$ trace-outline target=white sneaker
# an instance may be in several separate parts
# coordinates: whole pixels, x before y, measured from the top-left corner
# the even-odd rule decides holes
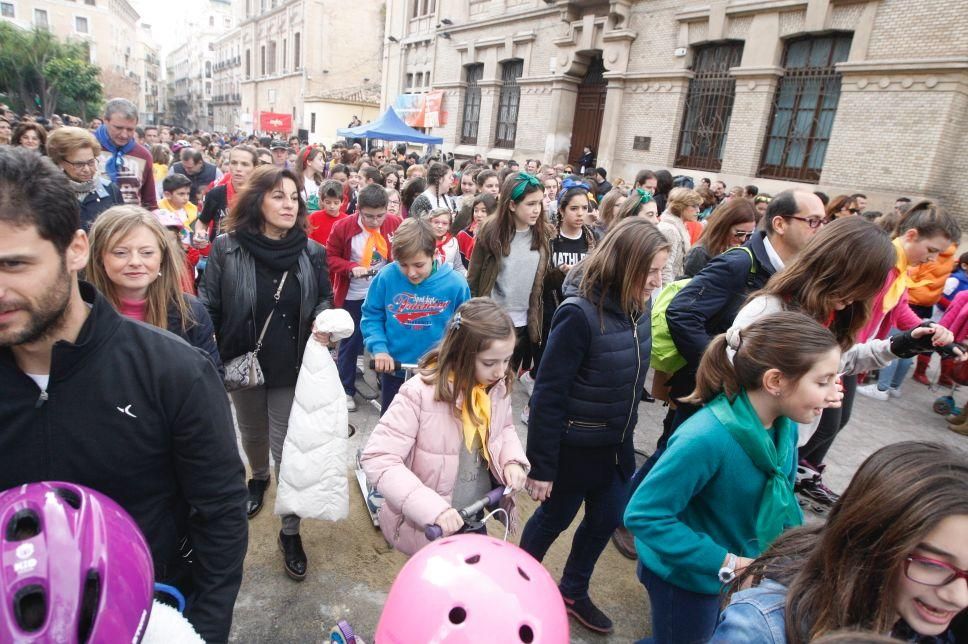
[[[347,395],[346,398],[347,410],[350,412],[355,412],[357,409],[357,405],[353,396]]]
[[[891,395],[886,391],[880,390],[875,382],[874,384],[859,386],[856,391],[857,393],[870,398],[881,401],[887,401]]]
[[[534,383],[535,382],[530,372],[526,371],[519,377],[519,381],[530,397],[533,393]]]
[[[900,389],[892,388],[887,391],[889,392],[888,393],[890,398],[900,398],[902,394]]]

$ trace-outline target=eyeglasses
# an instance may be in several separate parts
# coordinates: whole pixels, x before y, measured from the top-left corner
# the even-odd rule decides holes
[[[751,231],[738,230],[734,230],[732,234],[735,239],[744,241],[748,240],[755,234]]]
[[[86,161],[75,162],[64,160],[64,162],[71,166],[75,171],[80,171],[86,168],[93,170],[97,168],[98,164],[98,160],[96,157]]]
[[[792,219],[804,222],[808,225],[809,228],[814,229],[818,228],[826,223],[827,220],[825,218],[815,217],[811,217],[807,218],[796,216],[790,215],[789,217]]]
[[[905,563],[905,574],[908,579],[926,586],[939,587],[947,585],[959,578],[968,582],[968,571],[958,569],[947,563],[929,558],[911,555],[907,557]]]

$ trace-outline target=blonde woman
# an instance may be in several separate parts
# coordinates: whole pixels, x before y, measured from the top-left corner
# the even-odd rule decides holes
[[[122,315],[175,333],[203,352],[220,372],[222,368],[211,319],[203,304],[192,295],[182,292],[181,283],[184,261],[178,248],[169,234],[153,214],[137,206],[121,205],[106,210],[95,222],[90,233],[90,253],[85,276]]]
[[[53,131],[47,140],[47,150],[49,158],[67,175],[70,185],[80,204],[80,216],[82,228],[87,231],[99,215],[113,206],[122,204],[123,200],[120,190],[111,180],[98,174],[98,158],[101,148],[95,137],[88,131],[78,127],[64,127]]]
[[[684,261],[686,256],[691,248],[691,237],[685,222],[696,221],[700,207],[703,202],[702,196],[694,190],[686,188],[676,188],[670,191],[666,203],[666,209],[661,215],[658,227],[670,244],[670,254],[662,273],[662,286],[671,283],[684,274]]]

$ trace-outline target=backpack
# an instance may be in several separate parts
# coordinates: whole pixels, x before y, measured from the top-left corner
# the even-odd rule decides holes
[[[680,354],[671,336],[666,317],[666,312],[672,300],[693,278],[686,278],[670,283],[660,291],[659,295],[653,300],[651,314],[652,347],[650,360],[650,364],[653,369],[670,374],[674,373],[686,365],[686,361]],[[742,250],[750,256],[751,264],[749,275],[747,281],[747,286],[752,287],[756,273],[757,266],[751,250],[745,246],[740,246],[724,251]]]

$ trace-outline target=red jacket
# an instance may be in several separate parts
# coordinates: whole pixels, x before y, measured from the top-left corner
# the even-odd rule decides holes
[[[310,228],[309,238],[319,243],[325,247],[332,230],[337,222],[349,216],[348,214],[341,210],[336,217],[332,217],[322,210],[309,213],[308,219]]]
[[[350,272],[359,265],[351,260],[351,245],[353,237],[363,232],[358,216],[350,216],[336,222],[331,231],[326,246],[328,267],[330,279],[333,287],[334,305],[338,307],[342,307],[348,291]],[[401,218],[388,213],[380,229],[381,234],[386,238],[389,252],[388,263],[393,261],[392,252],[392,240],[394,232],[401,222]]]

